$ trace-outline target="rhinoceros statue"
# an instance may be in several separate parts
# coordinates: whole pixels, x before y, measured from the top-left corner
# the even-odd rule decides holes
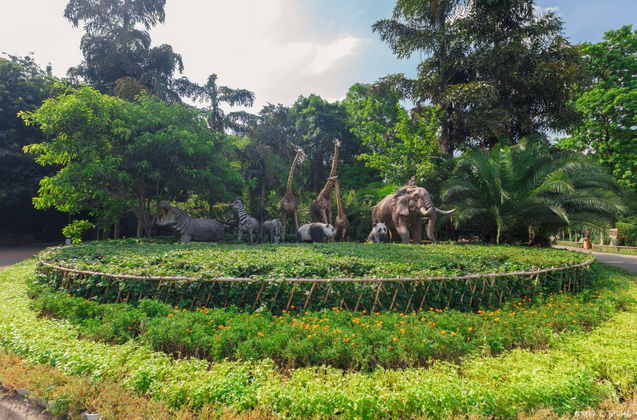
[[[192,240],[196,241],[209,242],[225,243],[225,229],[223,225],[216,220],[211,219],[193,218],[178,208],[174,207],[165,201],[161,201],[157,206],[160,213],[156,220],[156,225],[170,227],[174,233],[181,236],[181,243],[187,243]]]

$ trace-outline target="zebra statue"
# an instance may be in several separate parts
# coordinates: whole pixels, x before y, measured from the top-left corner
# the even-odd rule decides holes
[[[241,241],[242,232],[247,231],[249,236],[251,246],[254,242],[253,238],[255,234],[258,235],[259,229],[259,222],[255,219],[248,216],[244,206],[241,200],[237,198],[230,207],[238,213],[239,219],[238,236],[238,240]]]
[[[263,222],[261,229],[261,233],[262,241],[263,243],[265,235],[269,235],[270,242],[276,244],[281,243],[279,242],[284,242],[284,238],[282,234],[282,224],[277,218],[272,220]]]

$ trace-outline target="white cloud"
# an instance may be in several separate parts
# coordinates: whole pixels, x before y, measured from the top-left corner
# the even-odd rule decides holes
[[[346,36],[335,41],[328,45],[318,47],[311,65],[312,72],[316,74],[321,73],[331,68],[341,60],[347,57],[355,54],[360,44],[360,39],[351,36]]]

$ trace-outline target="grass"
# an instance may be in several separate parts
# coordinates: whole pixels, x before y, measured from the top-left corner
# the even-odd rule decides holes
[[[309,367],[282,371],[271,361],[229,361],[213,363],[195,359],[175,359],[151,350],[146,344],[131,342],[121,345],[110,345],[79,338],[82,330],[66,321],[41,318],[29,306],[26,281],[34,276],[35,263],[31,261],[20,264],[0,273],[0,338],[0,345],[7,353],[17,355],[30,366],[48,365],[73,378],[84,378],[91,383],[118,383],[126,392],[144,395],[162,403],[170,410],[188,409],[194,412],[222,406],[231,412],[254,413],[291,418],[448,418],[454,416],[476,418],[511,418],[547,408],[555,415],[571,415],[606,400],[616,402],[620,398],[631,398],[637,383],[637,309],[631,304],[611,322],[604,322],[587,334],[558,333],[544,350],[512,349],[494,357],[473,354],[456,362],[434,361],[427,367],[390,370],[379,368],[371,372],[344,371],[330,367]],[[604,275],[610,284],[627,283],[632,278],[616,270],[607,269]],[[634,297],[637,293],[633,285],[626,293]]]

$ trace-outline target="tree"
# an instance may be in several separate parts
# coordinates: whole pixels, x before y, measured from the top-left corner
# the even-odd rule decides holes
[[[209,103],[204,109],[207,115],[208,123],[209,128],[223,133],[225,128],[229,128],[235,131],[241,131],[237,120],[250,119],[246,113],[231,113],[226,115],[221,107],[221,103],[227,103],[230,107],[241,106],[252,107],[255,98],[254,93],[244,89],[234,89],[224,86],[218,86],[217,81],[217,75],[214,73],[208,77],[206,84],[202,86],[192,82],[186,78],[182,78],[177,81],[177,88],[179,93],[196,101]]]
[[[121,205],[134,212],[138,219],[138,234],[150,237],[153,223],[153,203],[162,199],[170,200],[186,196],[191,192],[214,195],[218,198],[227,198],[228,190],[242,182],[239,176],[230,166],[227,156],[230,146],[225,136],[207,129],[205,121],[197,110],[181,105],[172,105],[145,94],[132,103],[102,94],[89,87],[76,89],[60,86],[62,93],[55,98],[46,101],[38,110],[21,114],[27,124],[39,126],[52,140],[25,147],[26,151],[35,155],[40,165],[60,165],[61,169],[54,175],[42,180],[38,197],[34,201],[38,208],[55,207],[64,211],[91,209],[96,217],[106,217]]]
[[[291,115],[294,128],[294,136],[299,139],[299,144],[307,155],[310,162],[310,190],[317,194],[324,186],[332,161],[334,149],[333,139],[339,139],[343,142],[340,151],[341,157],[351,156],[358,147],[353,146],[352,136],[349,132],[348,118],[345,110],[336,103],[330,103],[319,96],[313,94],[308,97],[300,96],[291,109]]]
[[[261,218],[265,217],[266,195],[268,190],[277,189],[282,195],[287,178],[288,163],[284,157],[290,152],[291,144],[290,109],[280,104],[278,105],[267,104],[259,113],[254,123],[249,126],[246,133],[248,141],[243,143],[238,149],[243,163],[243,174],[245,179],[251,179],[255,181],[255,188],[251,188],[250,195],[250,204],[253,204],[254,190],[258,191],[260,205],[257,212]]]
[[[414,176],[421,180],[433,178],[438,169],[434,162],[440,156],[437,141],[440,135],[438,120],[439,114],[434,107],[422,107],[419,112],[410,117],[407,111],[400,103],[401,96],[396,90],[380,91],[369,85],[357,84],[351,87],[343,103],[350,116],[351,130],[362,142],[365,149],[359,154],[358,159],[365,162],[366,166],[376,169],[382,177],[389,182],[402,185]]]
[[[173,89],[173,77],[176,71],[183,72],[183,63],[180,55],[174,52],[171,46],[166,44],[151,49],[151,39],[148,31],[158,23],[163,23],[165,16],[165,0],[139,0],[135,1],[117,0],[70,0],[65,9],[64,16],[77,28],[82,21],[86,32],[80,44],[85,60],[76,68],[70,69],[70,75],[81,77],[104,93],[115,94],[130,101],[144,89],[168,101],[179,102],[179,97]]]
[[[447,92],[448,101],[455,103],[461,115],[463,132],[472,142],[490,147],[496,145],[501,137],[506,137],[516,142],[523,138],[537,133],[566,132],[580,119],[570,103],[575,85],[581,78],[580,56],[576,48],[570,45],[563,35],[563,22],[551,12],[537,13],[534,0],[513,0],[508,2],[488,1],[473,1],[465,16],[458,20],[461,35],[464,43],[470,46],[467,57],[470,70],[468,82],[454,87]]]
[[[560,148],[580,150],[595,156],[598,162],[611,172],[620,185],[632,192],[637,190],[637,113],[637,30],[632,31],[632,26],[625,26],[619,29],[607,32],[601,42],[595,44],[587,43],[582,45],[583,59],[589,82],[580,84],[575,102],[575,108],[584,115],[582,124],[574,130],[572,136],[559,140]]]
[[[0,212],[3,216],[0,231],[2,237],[21,237],[27,234],[35,234],[40,240],[51,241],[52,237],[47,238],[40,235],[59,231],[64,220],[63,216],[54,212],[44,213],[34,210],[31,199],[37,193],[38,181],[51,172],[51,168],[43,168],[36,164],[31,157],[23,155],[22,149],[25,145],[44,141],[44,136],[41,131],[33,127],[27,127],[17,115],[21,111],[31,111],[38,108],[49,95],[55,81],[50,72],[50,68],[43,70],[29,57],[6,56],[0,59]]]
[[[595,232],[601,232],[605,230],[614,216],[627,210],[620,189],[598,164],[588,157],[573,151],[553,151],[544,138],[536,137],[521,140],[517,145],[508,146],[501,142],[488,153],[478,150],[465,153],[458,162],[455,179],[443,185],[443,199],[453,204],[458,210],[455,214],[458,224],[471,225],[478,229],[485,240],[498,243],[511,241],[529,234],[538,237],[545,237],[561,228],[588,228]]]
[[[551,12],[536,16],[534,0],[487,1],[430,0],[398,0],[392,19],[380,20],[373,27],[390,46],[399,58],[406,58],[417,52],[429,55],[418,67],[417,80],[406,79],[403,75],[390,76],[383,82],[397,85],[417,104],[416,113],[429,101],[441,109],[439,146],[444,153],[451,154],[459,147],[474,144],[492,146],[503,136],[515,141],[532,134],[566,130],[577,121],[577,115],[568,104],[575,83],[579,77],[579,57],[576,51],[564,38],[562,22]]]

